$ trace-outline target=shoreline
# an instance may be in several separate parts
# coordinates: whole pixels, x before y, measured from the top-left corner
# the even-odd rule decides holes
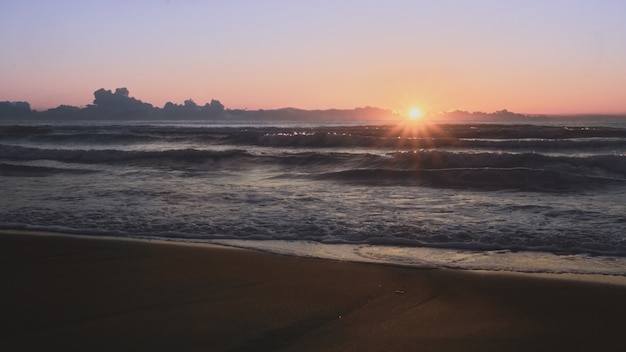
[[[259,241],[249,240],[209,240],[205,241],[181,240],[162,238],[140,237],[128,237],[113,235],[93,235],[74,233],[68,233],[40,230],[6,229],[0,229],[0,235],[9,234],[32,236],[52,236],[84,239],[130,241],[171,245],[228,249],[257,252],[262,254],[331,261],[396,267],[423,270],[446,270],[493,275],[516,276],[576,281],[626,286],[626,276],[610,274],[590,273],[570,273],[564,272],[558,273],[504,270],[474,269],[451,267],[424,266],[408,264],[379,261],[361,259],[354,257],[347,259],[340,259],[332,257],[303,255],[282,252],[270,249],[244,245],[240,243],[253,243]],[[260,241],[264,243],[276,241]]]
[[[408,351],[417,349],[440,351],[517,350],[613,350],[622,345],[622,328],[626,323],[626,287],[620,285],[528,275],[437,269],[428,269],[294,257],[211,245],[186,244],[109,237],[30,235],[3,230],[0,234],[1,279],[6,285],[0,292],[0,350],[173,350],[250,351],[262,350],[301,351]]]

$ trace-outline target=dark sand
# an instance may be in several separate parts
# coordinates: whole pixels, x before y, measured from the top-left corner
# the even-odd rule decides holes
[[[297,258],[218,247],[181,245],[123,240],[10,234],[0,232],[0,351],[142,351],[445,351],[598,351],[623,350],[626,322],[626,286],[524,276],[441,270],[431,270]]]

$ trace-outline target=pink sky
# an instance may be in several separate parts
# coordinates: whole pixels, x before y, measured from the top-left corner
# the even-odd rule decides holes
[[[490,112],[503,109],[524,113],[626,113],[626,12],[626,2],[605,0],[593,1],[503,1],[487,0],[393,1],[207,1],[54,1],[0,2],[0,101],[29,101],[34,109],[46,109],[63,104],[81,106],[92,103],[94,90],[128,87],[130,95],[161,108],[168,100],[179,104],[190,98],[200,105],[217,98],[228,108],[268,109],[286,107],[317,109],[373,106],[403,111],[415,105],[430,113],[455,109]]]

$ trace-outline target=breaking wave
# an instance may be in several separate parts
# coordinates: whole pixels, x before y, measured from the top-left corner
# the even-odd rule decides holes
[[[159,150],[81,149],[53,149],[0,144],[0,160],[25,162],[36,160],[47,160],[69,163],[94,164],[109,164],[120,163],[142,167],[181,166],[187,169],[209,163],[216,169],[245,172],[246,168],[261,167],[280,170],[281,177],[310,177],[315,179],[378,184],[416,185],[439,187],[491,189],[517,189],[539,191],[575,190],[579,188],[604,186],[626,182],[626,157],[622,155],[570,156],[553,156],[536,153],[474,152],[424,150],[405,152],[357,153],[317,150],[302,152],[295,150],[278,150],[273,153],[242,149],[204,150],[194,148]],[[4,174],[8,173],[8,166],[3,166]]]
[[[626,219],[623,199],[626,194],[626,128],[595,126],[551,126],[500,124],[450,124],[414,126],[266,126],[222,126],[181,124],[159,125],[114,123],[83,125],[0,125],[0,177],[3,181],[0,228],[51,230],[99,235],[145,236],[179,240],[239,240],[310,241],[314,243],[437,248],[473,251],[524,251],[591,256],[608,255],[626,257]]]
[[[110,149],[92,149],[88,150],[74,149],[44,149],[40,148],[0,145],[0,159],[25,161],[28,160],[50,160],[61,161],[71,163],[84,163],[89,164],[123,162],[133,161],[137,162],[166,161],[200,162],[209,160],[216,161],[227,159],[233,159],[250,155],[243,150],[210,151],[193,149],[175,150],[153,151],[133,151]]]

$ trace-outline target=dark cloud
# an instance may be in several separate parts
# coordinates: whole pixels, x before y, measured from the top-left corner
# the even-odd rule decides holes
[[[145,103],[132,97],[129,97],[129,92],[127,88],[117,88],[113,94],[109,89],[108,91],[102,88],[94,92],[94,105],[96,109],[100,110],[101,113],[115,113],[124,114],[127,116],[135,117],[138,115],[148,115],[153,112],[154,108],[151,104]]]
[[[212,116],[212,117],[224,115],[225,109],[223,104],[217,100],[212,100],[201,107],[191,99],[183,101],[183,105],[176,104],[168,101],[163,107],[163,111],[166,115],[173,116],[183,116],[187,118],[192,117]]]
[[[21,117],[31,115],[32,111],[28,102],[10,102],[6,101],[4,102],[0,102],[0,117]]]

